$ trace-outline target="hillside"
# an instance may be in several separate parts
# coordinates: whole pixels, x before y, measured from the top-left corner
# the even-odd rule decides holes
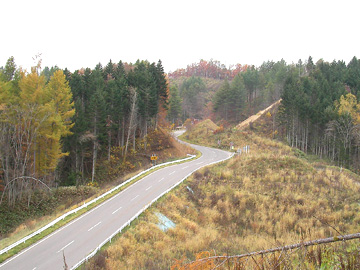
[[[160,163],[179,158],[185,157],[190,153],[194,153],[192,149],[174,140],[165,130],[158,128],[158,130],[150,133],[148,140],[149,145],[147,151],[143,151],[131,155],[125,164],[114,157],[113,163],[109,164],[110,169],[103,173],[104,180],[100,186],[87,185],[85,186],[71,186],[54,188],[49,191],[38,191],[33,193],[31,200],[25,196],[12,207],[7,204],[7,197],[3,196],[3,201],[0,205],[0,248],[2,248],[43,226],[70,209],[82,204],[90,198],[96,197],[113,187],[123,182],[134,174],[150,167],[151,163],[150,158],[151,154],[156,154]],[[126,166],[125,172],[121,169]]]
[[[243,130],[250,126],[251,124],[256,122],[259,118],[263,116],[267,113],[276,109],[280,105],[281,101],[282,100],[279,100],[275,102],[268,107],[263,110],[260,111],[256,114],[251,116],[237,125],[236,128],[236,129],[241,130]],[[271,117],[271,112],[270,115]]]
[[[338,233],[349,233],[358,232],[360,228],[359,209],[360,189],[358,176],[335,167],[322,166],[321,169],[309,162],[295,150],[281,143],[257,135],[251,131],[226,130],[215,134],[211,132],[205,133],[204,128],[215,126],[208,120],[192,127],[190,131],[184,134],[184,138],[196,138],[196,142],[215,147],[228,148],[231,141],[236,149],[248,145],[251,151],[247,154],[237,155],[228,161],[196,172],[182,185],[159,202],[143,215],[138,222],[123,234],[107,249],[99,254],[87,265],[85,269],[170,269],[187,269],[184,264],[195,259],[218,254],[239,254],[314,239],[338,235]],[[291,262],[294,268],[305,262],[310,268],[317,268],[325,264],[325,251],[315,252],[320,260],[311,257],[301,258],[301,254],[295,253]],[[159,227],[157,213],[161,213],[174,223],[174,227],[163,232]],[[226,265],[216,269],[235,269],[235,265]],[[357,247],[354,243],[350,243],[346,246],[349,251]],[[201,269],[212,269],[210,264],[204,264]],[[328,259],[342,258],[345,265],[348,257],[333,257]]]
[[[179,95],[182,99],[182,111],[186,112],[186,117],[204,119],[213,113],[211,103],[215,94],[220,88],[225,81],[220,79],[208,78],[196,77],[200,83],[192,85],[190,81],[195,77],[188,77],[182,76],[180,77],[170,78],[169,81],[170,87],[175,87],[178,89]],[[186,86],[185,84],[190,84]],[[187,120],[185,118],[183,121]]]

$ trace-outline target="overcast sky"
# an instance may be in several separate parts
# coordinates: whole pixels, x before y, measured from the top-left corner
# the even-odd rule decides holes
[[[17,66],[22,66],[28,69],[33,63],[32,56],[42,53],[43,66],[53,66],[66,67],[73,71],[82,67],[94,68],[97,63],[107,64],[110,59],[114,61],[135,62],[139,59],[155,62],[162,60],[165,71],[169,72],[200,60],[217,60],[226,65],[239,63],[259,65],[268,60],[279,61],[282,57],[288,63],[296,62],[300,59],[305,60],[311,55],[315,62],[322,57],[325,61],[344,60],[347,64],[353,56],[360,58],[360,29],[358,1],[287,0],[221,0],[216,1],[208,0],[128,0],[124,1],[100,0],[64,0],[60,1],[24,0],[4,0],[0,5],[1,32],[0,51],[0,66],[4,66],[9,56],[14,56]]]

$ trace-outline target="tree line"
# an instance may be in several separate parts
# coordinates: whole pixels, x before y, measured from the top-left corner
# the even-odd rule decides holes
[[[238,64],[227,67],[219,61],[213,60],[208,61],[201,59],[198,63],[194,63],[189,65],[185,68],[180,68],[174,71],[169,73],[169,78],[176,78],[185,76],[186,77],[201,77],[219,79],[232,79],[239,73],[245,71],[250,66]]]
[[[188,118],[211,118],[216,121],[223,120],[233,124],[243,120],[249,116],[266,107],[279,99],[281,94],[286,77],[292,67],[283,60],[277,62],[269,61],[263,63],[260,67],[250,66],[238,73],[231,79],[218,80],[219,89],[211,93],[211,86],[207,86],[209,79],[197,76],[185,77],[185,80],[179,85],[171,84],[170,89],[170,97],[169,101],[170,105],[168,116],[171,122],[184,121]]]
[[[68,185],[83,184],[88,181],[94,182],[98,179],[99,161],[110,161],[112,157],[125,166],[132,166],[126,159],[138,150],[148,148],[147,135],[150,129],[154,129],[158,126],[160,112],[167,109],[168,90],[167,81],[161,62],[153,63],[138,60],[135,64],[114,63],[110,62],[104,67],[99,63],[94,69],[86,68],[72,72],[54,67],[41,69],[41,62],[28,73],[16,67],[12,56],[0,71],[0,134],[2,138],[0,144],[1,178],[7,189],[8,199],[14,201],[28,191],[29,195],[34,185]]]
[[[283,60],[276,62],[270,61],[264,62],[260,67],[250,66],[236,74],[233,78],[229,77],[222,80],[221,86],[209,101],[200,100],[206,90],[206,81],[205,76],[188,76],[179,86],[171,85],[170,90],[170,99],[169,118],[172,122],[183,121],[188,117],[197,118],[201,112],[207,112],[204,118],[209,117],[216,121],[223,121],[235,124],[263,109],[281,98],[282,102],[276,119],[283,137],[291,146],[296,147],[303,151],[331,159],[340,165],[359,170],[360,148],[360,106],[358,101],[360,97],[360,60],[355,57],[347,64],[343,61],[327,62],[321,59],[315,64],[310,56],[306,61],[300,60],[296,63],[288,64]],[[201,61],[196,67],[202,67]],[[201,68],[194,70],[205,70]]]
[[[280,109],[280,123],[285,127],[287,140],[290,145],[296,147],[305,152],[309,152],[338,162],[339,165],[348,167],[357,170],[359,169],[360,115],[360,107],[358,102],[360,93],[360,61],[355,57],[347,64],[343,61],[334,61],[330,63],[320,59],[315,65],[310,57],[306,64],[299,73],[294,70],[286,78],[282,95],[282,105]]]

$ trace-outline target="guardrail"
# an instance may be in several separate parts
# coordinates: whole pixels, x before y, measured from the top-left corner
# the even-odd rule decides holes
[[[136,214],[128,221],[109,237],[104,241],[96,248],[89,254],[79,262],[70,269],[72,270],[78,268],[78,267],[86,261],[87,261],[95,255],[103,246],[109,242],[111,242],[112,238],[122,231],[125,227],[129,226],[134,219],[135,219],[148,208],[155,202],[160,198],[169,192],[174,188],[180,184],[191,175],[194,171],[198,170],[203,167],[222,162],[229,159],[235,154],[233,152],[229,157],[223,160],[213,162],[209,164],[204,165],[197,169],[191,172],[178,182],[168,189],[162,193],[161,194],[146,205]]]
[[[115,191],[137,178],[144,174],[148,173],[150,171],[162,166],[170,165],[176,163],[182,162],[191,159],[195,157],[195,155],[190,155],[188,154],[189,157],[182,159],[164,163],[148,168],[150,169],[145,170],[134,176],[122,183],[108,191],[104,193],[98,197],[72,210],[57,218],[48,224],[36,231],[1,250],[0,251],[0,255],[7,252],[13,248],[23,243],[24,243],[31,238],[41,233],[47,229],[51,227],[61,220],[63,220],[68,216],[94,203]]]

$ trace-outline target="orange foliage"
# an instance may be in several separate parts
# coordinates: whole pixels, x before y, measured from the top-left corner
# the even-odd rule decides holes
[[[169,73],[169,77],[172,78],[197,76],[218,79],[233,79],[238,73],[247,71],[248,65],[244,65],[238,64],[229,66],[228,69],[223,63],[222,65],[219,61],[215,61],[211,59],[210,61],[200,60],[199,63],[195,63],[188,65],[186,69],[177,69],[176,71]]]
[[[224,126],[223,125],[219,125],[221,126],[217,129],[213,131],[213,135],[214,134],[222,133],[224,130]]]
[[[176,260],[174,264],[171,266],[171,270],[203,270],[214,269],[216,265],[215,266],[214,260],[208,259],[205,258],[209,258],[211,254],[207,251],[203,251],[203,252],[198,253],[197,252],[195,261],[188,263],[184,263],[184,259],[178,260]]]

